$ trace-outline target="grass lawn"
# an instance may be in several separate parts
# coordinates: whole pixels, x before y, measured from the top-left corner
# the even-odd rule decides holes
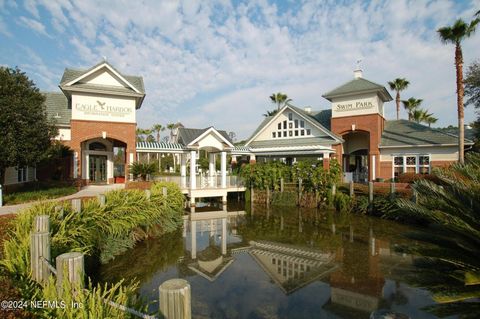
[[[43,183],[33,183],[26,185],[22,188],[14,192],[7,194],[3,195],[3,205],[12,205],[24,203],[38,200],[51,199],[60,197],[70,195],[77,192],[77,188],[69,184],[63,183],[55,183],[51,182],[47,183],[41,182]]]

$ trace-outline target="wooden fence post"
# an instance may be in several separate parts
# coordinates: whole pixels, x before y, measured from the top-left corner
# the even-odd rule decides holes
[[[284,190],[284,180],[282,177],[280,180],[280,190],[283,194]]]
[[[354,195],[354,185],[353,181],[350,181],[349,184],[349,193],[350,197],[353,197]]]
[[[298,183],[298,203],[299,207],[301,205],[302,193],[302,180],[303,179],[299,178]]]
[[[392,198],[395,194],[395,182],[391,182],[390,185],[390,196],[392,196]]]
[[[75,199],[72,199],[71,204],[73,212],[78,213],[82,212],[81,211],[81,205],[82,207],[81,199],[79,198]]]
[[[266,191],[266,204],[268,208],[270,201],[270,190],[269,186],[267,186]]]
[[[168,194],[168,191],[166,187],[162,187],[162,193],[165,198]]]
[[[84,257],[83,253],[77,252],[68,252],[60,255],[56,257],[57,283],[57,290],[62,291],[63,282],[66,280],[74,287],[79,288],[83,288],[84,280]]]
[[[191,319],[191,290],[190,285],[185,279],[172,279],[166,281],[159,286],[159,306],[161,314],[167,319]]]
[[[55,207],[55,214],[58,215],[59,218],[63,219],[64,215],[64,210],[63,206],[58,205],[56,206]]]
[[[103,194],[99,194],[98,196],[98,200],[101,207],[105,206],[106,202],[106,196]]]
[[[334,198],[336,194],[336,184],[333,184],[331,188],[331,192],[332,198]]]
[[[40,258],[44,258],[50,262],[50,234],[47,230],[43,232],[32,232],[30,235],[30,247],[31,267],[32,279],[40,283],[45,283],[48,279],[49,274],[49,270],[47,266]]]
[[[374,190],[374,183],[370,181],[368,184],[369,201],[369,203],[372,203],[373,202]]]
[[[151,196],[151,191],[147,189],[148,190],[144,190],[146,199],[149,200],[150,200]]]
[[[48,215],[39,215],[35,217],[34,226],[34,230],[32,231],[36,233],[43,232],[49,232],[50,228],[49,217]]]

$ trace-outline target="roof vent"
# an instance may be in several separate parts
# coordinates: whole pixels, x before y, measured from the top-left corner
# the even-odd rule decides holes
[[[362,73],[363,73],[361,69],[358,69],[354,70],[354,77],[355,79],[362,78]]]
[[[304,110],[305,112],[310,114],[312,112],[312,108],[310,107],[305,107]]]

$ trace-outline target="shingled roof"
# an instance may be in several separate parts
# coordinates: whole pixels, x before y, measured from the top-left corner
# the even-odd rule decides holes
[[[384,131],[381,140],[380,147],[405,147],[412,146],[435,145],[458,145],[458,137],[452,134],[445,133],[439,130],[432,128],[413,122],[405,120],[396,120],[392,121],[386,121]],[[473,144],[472,140],[465,139],[465,144],[469,145]]]
[[[206,131],[212,127],[201,129],[187,128],[181,127],[179,128],[178,129],[178,143],[185,145],[187,145],[198,137]],[[217,132],[223,136],[226,140],[233,144],[227,132],[223,130],[217,130]]]
[[[363,78],[356,78],[322,95],[325,98],[330,101],[334,98],[352,94],[356,93],[357,94],[377,92],[384,102],[394,100],[384,86],[368,80]]]
[[[45,97],[45,103],[48,119],[58,125],[70,125],[71,115],[71,110],[68,106],[68,101],[65,95],[62,93],[47,92],[43,93]]]

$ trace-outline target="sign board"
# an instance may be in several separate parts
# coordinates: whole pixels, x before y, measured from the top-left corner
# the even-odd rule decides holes
[[[383,117],[383,104],[379,98],[376,95],[368,97],[364,95],[359,97],[351,96],[353,97],[339,99],[332,102],[332,117],[339,117],[354,116],[380,113]]]
[[[72,97],[72,119],[97,121],[118,122],[124,122],[135,123],[135,100],[132,98],[109,98],[101,96],[77,95],[73,94]]]

